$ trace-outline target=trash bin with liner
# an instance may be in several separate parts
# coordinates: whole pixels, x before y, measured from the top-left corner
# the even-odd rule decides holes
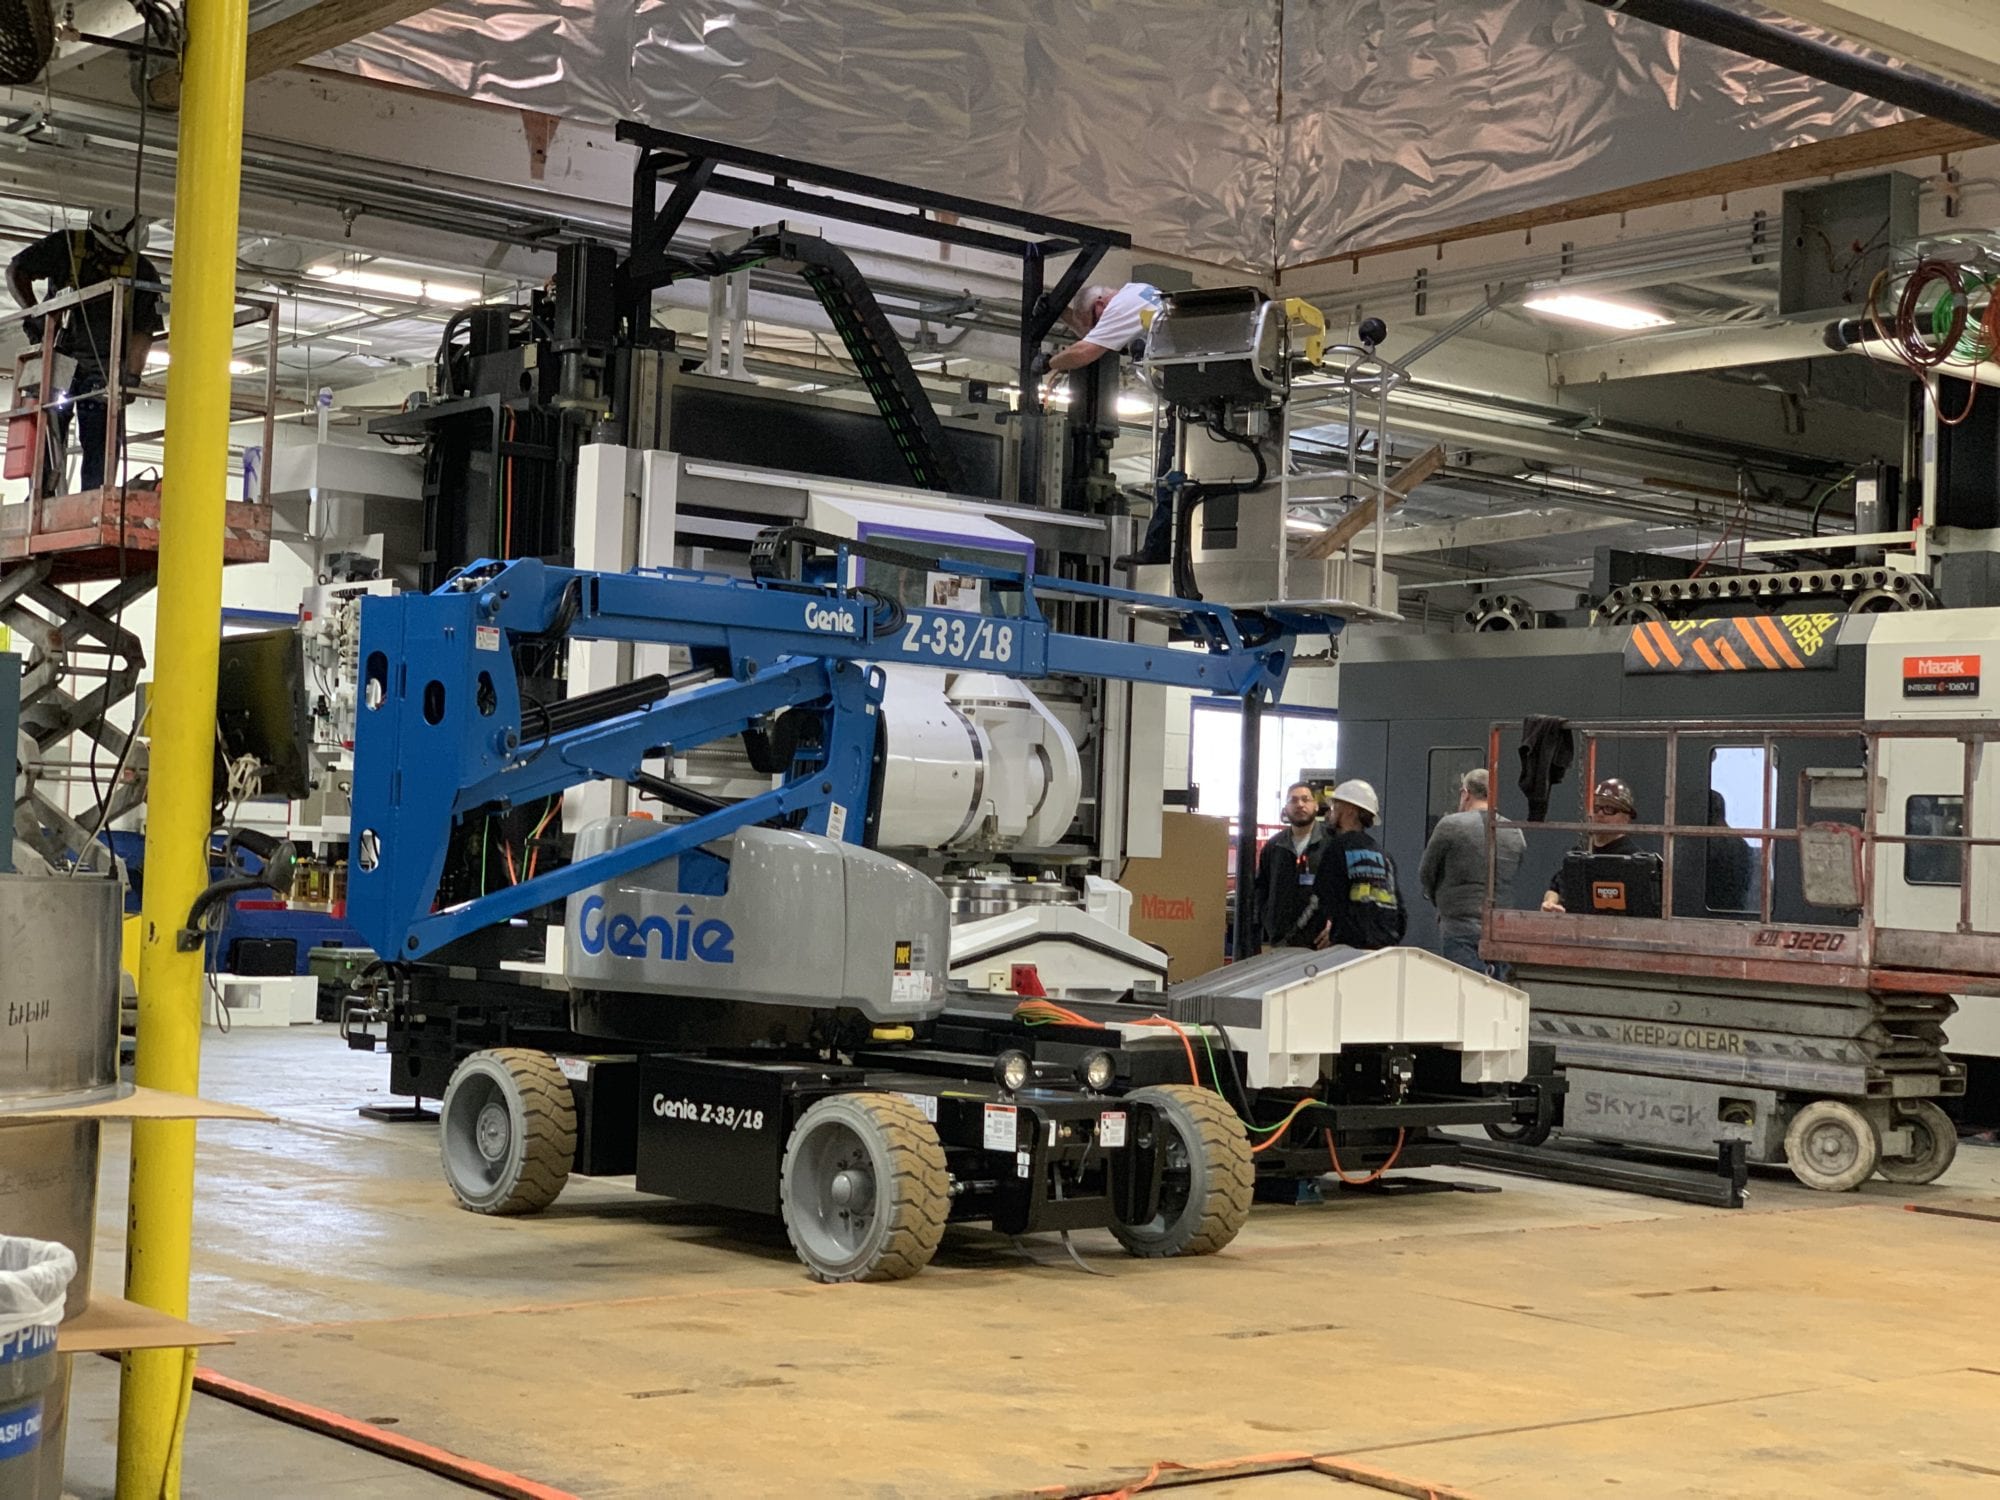
[[[73,1252],[59,1243],[22,1237],[0,1236],[0,1495],[27,1500],[57,1500],[60,1491],[44,1487],[40,1460],[45,1392],[58,1378],[57,1338],[69,1285],[78,1268]]]

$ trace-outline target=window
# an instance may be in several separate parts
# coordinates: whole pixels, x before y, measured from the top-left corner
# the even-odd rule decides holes
[[[1458,811],[1462,781],[1465,774],[1486,765],[1486,752],[1472,747],[1444,747],[1433,749],[1429,754],[1425,834],[1426,841],[1442,817]]]
[[[1908,884],[1957,886],[1961,879],[1963,846],[1956,844],[1911,843],[1904,845],[1904,879]],[[1929,835],[1949,838],[1963,835],[1963,797],[1959,795],[1920,796],[1908,797],[1905,807],[1905,833],[1913,837]]]
[[[1338,721],[1329,711],[1269,708],[1262,715],[1258,777],[1258,818],[1271,832],[1277,829],[1286,788],[1305,768],[1337,766]],[[1234,821],[1238,808],[1242,714],[1237,704],[1197,698],[1192,705],[1189,750],[1189,783],[1196,795],[1193,811]]]
[[[1011,543],[976,536],[972,538],[863,521],[858,528],[859,538],[936,556],[947,561],[938,569],[893,564],[877,559],[857,560],[854,565],[856,582],[891,597],[907,609],[938,608],[1000,616],[1019,615],[1021,605],[1021,591],[995,588],[986,581],[950,571],[949,560],[956,559],[1016,572],[1032,572],[1034,553],[1028,542]]]
[[[1771,772],[1763,746],[1720,746],[1710,752],[1705,822],[1706,826],[1751,829],[1762,827]],[[1701,839],[1706,871],[1704,904],[1711,913],[1744,913],[1761,911],[1760,885],[1764,840],[1760,838],[1713,837]],[[1692,840],[1677,841],[1677,849],[1684,850]]]

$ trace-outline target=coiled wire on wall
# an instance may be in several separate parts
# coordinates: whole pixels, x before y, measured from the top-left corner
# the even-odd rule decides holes
[[[1943,426],[1958,426],[1970,417],[1977,401],[1979,381],[1969,380],[1966,401],[1956,414],[1945,413],[1929,375],[1948,362],[1977,364],[1991,358],[2000,347],[2000,298],[1993,295],[2000,273],[1928,256],[1904,270],[1885,268],[1872,281],[1867,297],[1867,319],[1874,333],[1921,382]],[[1902,283],[1893,306],[1885,311],[1883,295],[1899,276]]]

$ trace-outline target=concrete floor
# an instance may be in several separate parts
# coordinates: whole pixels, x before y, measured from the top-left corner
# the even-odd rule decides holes
[[[1204,1261],[1135,1263],[1102,1234],[1078,1237],[1097,1277],[1077,1272],[1058,1246],[954,1229],[934,1265],[912,1283],[822,1288],[804,1278],[776,1224],[633,1195],[628,1182],[579,1180],[540,1218],[490,1221],[456,1210],[436,1171],[434,1126],[370,1124],[353,1107],[379,1095],[384,1061],[347,1051],[326,1027],[209,1036],[203,1092],[271,1110],[281,1123],[202,1125],[193,1316],[240,1336],[205,1362],[226,1375],[435,1444],[589,1500],[685,1495],[974,1497],[1114,1489],[1162,1459],[1205,1462],[1257,1454],[1332,1454],[1488,1500],[1615,1492],[1635,1496],[1987,1496],[2000,1489],[2000,1366],[1984,1313],[2000,1271],[2000,1224],[1903,1212],[1912,1201],[2000,1212],[2000,1150],[1969,1145],[1940,1185],[1826,1198],[1761,1173],[1747,1210],[1729,1213],[1466,1171],[1449,1176],[1500,1183],[1497,1195],[1348,1196],[1315,1208],[1260,1207],[1231,1251]],[[185,1493],[191,1497],[429,1497],[455,1486],[199,1397],[189,1424]],[[116,1369],[79,1370],[69,1474],[78,1496],[108,1495]],[[125,1140],[107,1130],[98,1276],[117,1286],[123,1255]],[[1296,1471],[1203,1486],[1197,1493],[1263,1500],[1364,1489]]]

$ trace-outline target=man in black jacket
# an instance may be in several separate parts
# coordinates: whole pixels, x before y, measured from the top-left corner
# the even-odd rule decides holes
[[[1407,915],[1393,863],[1369,832],[1379,816],[1379,797],[1370,783],[1351,779],[1334,788],[1328,819],[1332,835],[1322,853],[1315,883],[1316,907],[1325,919],[1324,933],[1317,946],[1345,946],[1363,949],[1380,949],[1400,944],[1407,929]]]
[[[1320,823],[1317,796],[1310,784],[1301,782],[1289,787],[1283,815],[1287,827],[1268,840],[1260,853],[1255,892],[1261,939],[1266,947],[1311,947],[1316,932],[1303,928],[1311,903],[1319,860],[1328,836]]]
[[[1623,856],[1648,852],[1621,830],[1636,819],[1636,801],[1628,784],[1620,778],[1608,778],[1599,782],[1593,791],[1591,823],[1602,826],[1602,831],[1593,831],[1587,837],[1584,848],[1587,853]],[[1561,891],[1562,869],[1560,865],[1552,877],[1541,904],[1541,910],[1549,912],[1565,912]]]
[[[45,493],[63,492],[61,457],[74,411],[82,450],[79,491],[90,491],[103,486],[110,403],[124,404],[123,384],[140,376],[154,340],[163,327],[159,292],[141,287],[127,287],[123,303],[125,323],[121,378],[113,382],[107,375],[113,332],[112,299],[109,293],[64,310],[55,342],[56,353],[75,361],[64,401],[52,402],[48,379],[43,380],[44,404],[51,405],[54,425],[43,484]],[[46,298],[120,277],[157,286],[161,278],[156,266],[138,250],[144,235],[144,223],[128,209],[97,209],[85,229],[59,230],[32,243],[12,258],[7,271],[8,288],[20,307],[35,305],[34,282],[46,282]],[[43,336],[39,323],[32,320],[23,331],[38,346]]]

